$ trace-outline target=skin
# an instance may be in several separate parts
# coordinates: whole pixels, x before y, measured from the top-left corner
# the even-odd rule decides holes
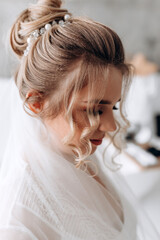
[[[104,137],[106,132],[112,132],[116,130],[116,124],[114,118],[113,112],[115,108],[116,103],[120,100],[121,96],[122,80],[122,73],[117,68],[113,67],[109,67],[107,71],[107,77],[108,83],[104,85],[104,94],[103,98],[96,108],[96,113],[100,115],[100,120],[99,125],[95,131],[89,136],[89,138],[92,144],[92,154],[96,150],[98,145],[100,145]],[[80,138],[82,132],[84,128],[89,126],[87,119],[87,112],[86,112],[88,101],[87,102],[88,96],[88,85],[81,90],[77,93],[73,108],[73,117],[76,124],[76,132],[74,137],[71,142],[81,147]],[[67,148],[63,145],[63,138],[69,134],[70,130],[70,126],[64,114],[65,113],[60,113],[56,118],[52,119],[45,119],[44,122],[51,132],[53,132],[60,144],[63,150]],[[92,99],[92,103],[99,99],[100,85],[101,84],[100,79],[96,81],[95,86],[94,98]]]

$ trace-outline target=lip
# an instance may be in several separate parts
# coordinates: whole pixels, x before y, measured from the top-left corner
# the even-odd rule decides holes
[[[91,143],[98,146],[99,145],[102,143],[103,138],[101,139],[90,139]]]

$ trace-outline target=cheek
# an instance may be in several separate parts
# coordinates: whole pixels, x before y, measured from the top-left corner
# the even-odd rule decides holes
[[[73,120],[75,124],[76,128],[76,129],[78,132],[82,132],[84,128],[89,126],[89,123],[88,118],[86,112],[81,111],[77,110],[78,111],[73,112]]]
[[[54,119],[50,120],[46,120],[45,123],[48,128],[49,126],[49,128],[52,132],[54,134],[60,139],[62,139],[69,134],[70,130],[70,126],[68,122],[65,120],[63,116],[58,116]]]
[[[75,129],[75,133],[73,138],[71,142],[77,145],[79,145],[79,141],[83,130],[86,126],[86,120],[84,115],[81,111],[77,110],[74,110],[73,113],[72,118],[73,116],[73,121]]]

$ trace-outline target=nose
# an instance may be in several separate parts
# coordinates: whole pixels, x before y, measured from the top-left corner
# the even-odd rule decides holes
[[[110,112],[109,116],[106,117],[105,115],[100,117],[99,131],[106,132],[114,132],[117,128],[117,126],[112,112],[111,114]]]

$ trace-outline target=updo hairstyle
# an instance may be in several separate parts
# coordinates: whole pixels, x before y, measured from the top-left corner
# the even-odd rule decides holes
[[[63,19],[66,13],[71,14],[65,9],[61,9],[61,0],[39,0],[36,5],[31,5],[27,10],[23,11],[14,24],[11,30],[10,39],[11,47],[20,59],[20,63],[15,75],[15,80],[19,90],[20,94],[26,105],[38,101],[42,102],[46,99],[54,100],[54,104],[50,104],[51,107],[39,113],[41,117],[48,116],[55,117],[64,104],[64,94],[65,96],[65,104],[68,104],[67,100],[75,89],[77,91],[84,87],[90,81],[95,82],[95,71],[99,71],[99,75],[102,71],[102,68],[111,65],[115,66],[123,71],[123,74],[129,74],[129,67],[124,62],[124,51],[121,41],[115,32],[109,28],[101,24],[88,19],[71,17],[70,23],[63,26],[55,25],[36,40],[34,42],[27,56],[24,56],[24,52],[27,46],[27,39],[33,31],[42,28],[46,24],[55,20],[57,21]],[[69,74],[79,62],[80,67],[79,71],[73,79],[68,80],[66,86],[66,79]],[[27,94],[30,90],[40,93],[27,98],[26,99]],[[88,79],[92,77],[94,79]],[[56,96],[56,100],[53,96]]]
[[[130,68],[125,62],[124,50],[120,39],[116,33],[108,27],[92,20],[80,17],[78,18],[74,17],[65,9],[61,8],[61,0],[39,0],[37,4],[31,5],[27,10],[23,11],[14,24],[11,30],[10,39],[11,47],[20,59],[20,63],[15,75],[15,81],[19,91],[20,95],[24,102],[24,107],[37,102],[42,103],[46,100],[49,102],[48,107],[42,110],[38,115],[41,119],[48,117],[55,118],[63,109],[68,114],[71,125],[73,125],[72,112],[72,108],[74,97],[77,92],[87,85],[92,89],[97,79],[104,79],[104,70],[109,66],[113,66],[119,69],[122,73],[124,77],[123,84],[123,92],[120,107],[121,117],[126,121],[122,111],[122,104],[125,97],[126,90],[129,83]],[[32,44],[27,56],[24,56],[24,52],[27,46],[27,39],[34,31],[43,27],[49,22],[63,20],[67,12],[71,17],[69,22],[63,26],[57,24],[53,25],[50,29],[36,39]],[[36,93],[27,97],[28,92],[32,91]],[[103,97],[103,84],[101,85],[102,91],[101,97]],[[117,120],[117,125],[119,125]]]

